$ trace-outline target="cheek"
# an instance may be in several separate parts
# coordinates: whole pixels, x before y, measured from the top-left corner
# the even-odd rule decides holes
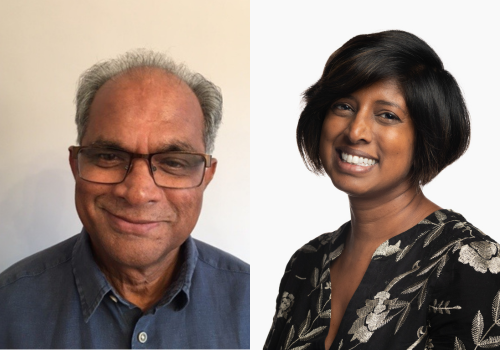
[[[319,146],[319,156],[322,164],[325,165],[326,162],[327,164],[327,159],[329,159],[330,150],[330,144],[323,134],[323,131],[321,134]]]
[[[334,121],[332,117],[327,116],[324,121],[321,132],[319,144],[319,153],[321,161],[324,167],[328,168],[330,163],[333,161],[335,151],[334,146],[334,140],[342,131],[338,130],[340,126],[339,123]]]
[[[408,170],[410,169],[413,163],[414,152],[415,142],[415,137],[413,133],[413,130],[408,130],[407,132],[403,133],[402,132],[403,137],[402,148],[401,152],[404,156],[405,161],[407,168],[408,166]]]
[[[398,168],[401,169],[403,168],[409,171],[413,162],[414,146],[414,137],[412,133],[398,131],[396,130],[390,133],[386,133],[384,138],[378,138],[384,142],[380,142],[380,147],[384,153],[390,155],[391,160],[391,164],[398,164]]]
[[[79,213],[87,207],[92,196],[86,185],[81,183],[81,181],[77,181],[75,187],[75,201],[77,209]]]
[[[77,180],[75,186],[75,201],[77,212],[84,226],[89,228],[96,224],[92,221],[96,220],[95,199],[106,192],[105,189],[101,189],[99,185],[88,183],[81,180]]]
[[[198,219],[201,210],[203,198],[203,192],[198,188],[193,189],[183,190],[167,190],[166,198],[171,204],[174,207],[177,214],[177,225],[186,226],[186,229],[193,229]]]

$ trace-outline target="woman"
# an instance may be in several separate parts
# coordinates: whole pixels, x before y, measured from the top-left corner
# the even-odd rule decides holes
[[[468,112],[456,81],[444,68],[437,54],[425,42],[411,34],[400,30],[353,37],[328,59],[322,77],[304,93],[305,107],[298,122],[297,139],[300,153],[309,169],[316,173],[327,173],[335,187],[348,194],[352,219],[334,232],[321,235],[298,250],[288,263],[280,286],[275,317],[264,349],[468,349],[500,347],[500,246],[457,213],[439,207],[424,196],[420,188],[464,153],[469,143],[470,131]]]

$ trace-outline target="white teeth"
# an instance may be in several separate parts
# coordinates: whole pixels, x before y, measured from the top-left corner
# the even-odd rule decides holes
[[[357,156],[355,156],[342,152],[341,155],[342,159],[346,162],[357,165],[364,166],[369,166],[374,165],[376,161],[373,159],[366,158]]]

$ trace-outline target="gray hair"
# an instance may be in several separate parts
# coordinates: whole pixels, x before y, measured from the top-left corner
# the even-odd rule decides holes
[[[221,122],[222,114],[222,97],[220,88],[204,78],[201,74],[192,72],[184,65],[176,63],[165,54],[143,49],[128,51],[114,59],[98,62],[82,74],[79,80],[76,98],[76,112],[75,121],[77,125],[77,141],[80,145],[87,128],[90,108],[98,89],[109,80],[116,76],[134,69],[144,67],[157,68],[175,76],[188,85],[196,96],[200,104],[204,117],[204,129],[203,134],[206,151],[209,155],[213,151],[216,134]]]

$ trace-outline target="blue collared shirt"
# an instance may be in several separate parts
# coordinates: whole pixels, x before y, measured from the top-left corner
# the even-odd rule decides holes
[[[250,348],[250,290],[249,265],[225,252],[190,237],[181,247],[184,259],[178,278],[173,282],[157,305],[145,313],[116,293],[94,261],[88,234],[83,230],[80,234],[23,260],[0,274],[0,347],[5,348],[231,348]]]

